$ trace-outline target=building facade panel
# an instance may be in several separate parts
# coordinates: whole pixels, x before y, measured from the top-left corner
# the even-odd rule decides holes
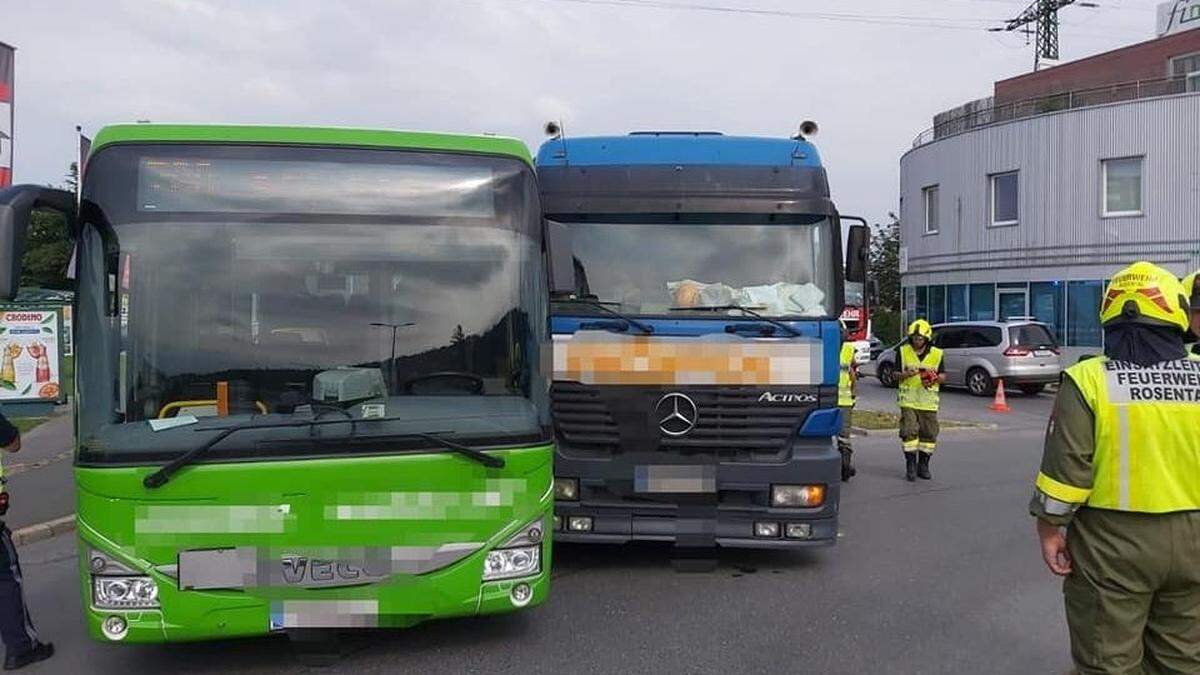
[[[1100,329],[1087,315],[1098,311],[1097,289],[1115,270],[1137,259],[1150,259],[1181,275],[1200,266],[1200,94],[1193,93],[1063,111],[977,128],[931,142],[908,152],[901,160],[901,220],[907,267],[902,276],[906,319],[921,315],[944,320],[964,313],[975,319],[989,315],[997,319],[1021,306],[1024,293],[1024,315],[1034,315],[1056,326],[1070,353],[1094,347]],[[1019,213],[1016,225],[992,226],[990,176],[1018,171]],[[1140,158],[1140,196],[1134,198],[1135,162],[1125,162],[1109,187],[1121,195],[1121,203],[1140,206],[1140,213],[1105,213],[1105,160]],[[923,188],[938,185],[939,227],[936,234],[925,233]]]

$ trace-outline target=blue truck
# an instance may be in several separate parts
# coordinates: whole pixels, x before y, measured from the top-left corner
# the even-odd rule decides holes
[[[864,282],[869,232],[863,220],[840,215],[830,199],[827,176],[816,147],[806,139],[816,128],[807,122],[793,138],[735,137],[712,132],[638,132],[623,136],[565,138],[549,125],[553,137],[541,147],[536,160],[549,256],[554,369],[551,399],[556,438],[554,521],[557,541],[604,543],[663,541],[682,547],[797,547],[834,544],[837,534],[841,459],[834,440],[844,421],[837,402],[841,316],[846,282]]]

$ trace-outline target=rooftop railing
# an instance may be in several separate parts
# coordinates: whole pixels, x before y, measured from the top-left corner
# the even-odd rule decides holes
[[[1172,76],[1156,79],[1135,81],[1073,91],[987,107],[944,120],[919,134],[913,142],[913,148],[919,147],[937,140],[973,129],[1014,120],[1062,111],[1128,101],[1174,95],[1198,90],[1199,84],[1194,74]]]

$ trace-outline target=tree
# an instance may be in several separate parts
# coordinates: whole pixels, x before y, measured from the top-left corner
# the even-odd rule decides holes
[[[21,281],[22,287],[38,287],[52,289],[69,289],[71,284],[66,276],[71,254],[71,242],[66,220],[62,214],[48,209],[38,209],[31,214],[30,225],[26,240],[22,269]],[[74,192],[78,179],[77,165],[73,162],[70,166],[63,185],[57,187]]]
[[[900,222],[893,212],[888,214],[892,221],[885,225],[876,225],[877,230],[872,239],[869,260],[869,273],[876,286],[875,307],[899,313],[901,293],[899,257],[900,247]]]
[[[888,213],[892,221],[885,225],[876,225],[876,231],[872,239],[869,257],[869,274],[874,286],[874,293],[872,311],[872,323],[873,331],[878,338],[886,343],[891,343],[898,340],[902,330],[900,313],[901,293],[899,256],[900,250],[900,222],[894,213]]]

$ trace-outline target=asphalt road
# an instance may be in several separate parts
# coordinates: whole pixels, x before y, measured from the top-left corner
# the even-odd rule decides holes
[[[943,389],[940,416],[945,419],[1001,425],[1006,430],[1044,430],[1053,404],[1054,394],[1050,392],[1027,396],[1014,389],[1006,393],[1006,400],[1012,412],[1003,414],[993,412],[988,408],[993,401],[992,397],[974,397],[964,389]],[[861,371],[868,374],[860,380],[858,391],[858,406],[872,410],[897,412],[897,390],[885,388],[872,376],[874,364],[869,362]]]
[[[69,406],[55,412],[55,417],[22,435],[22,450],[15,454],[7,454],[3,459],[8,482],[7,489],[10,494],[11,507],[4,520],[10,529],[16,530],[26,526],[51,520],[74,512],[73,474],[72,470],[73,422]]]
[[[897,438],[887,433],[856,439],[859,475],[843,492],[840,544],[834,548],[799,553],[726,551],[714,573],[678,573],[671,569],[669,548],[637,546],[592,548],[558,547],[551,600],[527,613],[485,619],[436,622],[408,630],[349,634],[340,640],[341,657],[323,672],[383,673],[388,672],[574,672],[1067,673],[1070,667],[1059,583],[1043,568],[1026,508],[1051,397],[1012,398],[1017,412],[1001,416],[986,410],[987,401],[949,392],[944,398],[947,416],[998,423],[999,430],[946,431],[933,464],[934,480],[905,483]],[[60,654],[30,672],[147,672],[294,672],[308,667],[283,638],[186,645],[140,646],[91,643],[82,630],[74,540],[68,536],[25,546],[21,552],[33,618],[46,639],[55,641]],[[866,407],[890,403],[895,393],[865,380],[860,395]]]

